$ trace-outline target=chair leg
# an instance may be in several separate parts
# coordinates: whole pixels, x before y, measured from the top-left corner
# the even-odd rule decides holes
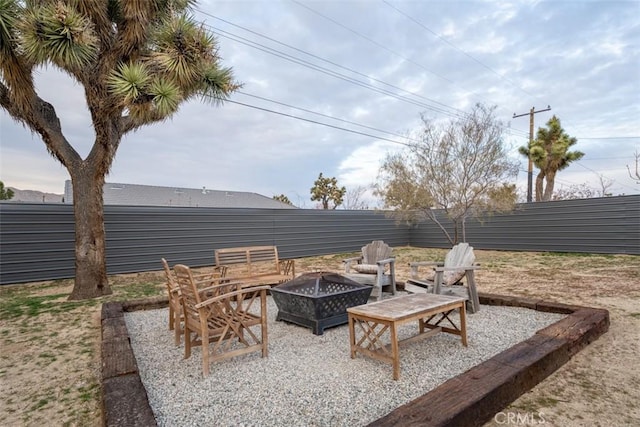
[[[169,330],[173,330],[174,328],[174,310],[173,306],[170,300],[169,307]]]
[[[177,347],[180,343],[181,338],[180,337],[182,333],[181,320],[181,314],[179,310],[175,310],[174,313],[173,323],[174,335],[174,342]]]
[[[209,361],[209,343],[208,330],[205,330],[207,337],[201,337],[202,343],[202,354],[203,372],[203,376],[206,377],[208,376],[210,372]]]
[[[184,331],[185,347],[185,354],[184,358],[187,359],[190,357],[191,353],[191,332],[188,328],[185,323]]]

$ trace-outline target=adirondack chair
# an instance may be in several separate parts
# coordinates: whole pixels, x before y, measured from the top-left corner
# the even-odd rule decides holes
[[[181,292],[184,317],[185,359],[190,357],[192,345],[201,345],[203,373],[205,377],[209,375],[209,360],[216,361],[261,350],[262,357],[268,356],[267,317],[267,308],[266,293],[270,286],[255,286],[244,288],[240,285],[226,283],[214,285],[200,290],[189,267],[178,264],[173,269]],[[207,299],[203,300],[205,294]]]
[[[345,276],[360,283],[372,285],[374,288],[371,295],[377,297],[377,300],[382,300],[382,290],[383,286],[389,286],[393,295],[396,295],[395,260],[392,256],[392,248],[382,241],[378,240],[370,243],[361,248],[361,255],[343,260],[345,271]]]
[[[410,285],[416,285],[425,288],[431,293],[462,296],[467,299],[467,310],[471,313],[477,312],[480,308],[474,273],[479,267],[475,262],[475,257],[472,247],[467,243],[458,243],[446,255],[444,263],[440,262],[421,261],[409,263],[410,269],[410,278],[406,283]],[[431,267],[430,271],[420,276],[419,267]]]

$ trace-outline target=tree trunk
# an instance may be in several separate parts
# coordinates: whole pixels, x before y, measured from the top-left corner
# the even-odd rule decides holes
[[[108,284],[106,269],[105,238],[104,219],[103,192],[104,176],[97,176],[94,168],[88,167],[76,172],[72,176],[75,222],[75,252],[76,256],[75,271],[75,284],[69,300],[89,299],[113,293]]]
[[[543,187],[545,174],[541,171],[537,176],[536,178],[535,195],[535,201],[538,202],[542,201],[543,193]]]
[[[543,201],[550,201],[554,190],[555,182],[555,173],[548,173],[546,176],[546,187],[543,196]]]

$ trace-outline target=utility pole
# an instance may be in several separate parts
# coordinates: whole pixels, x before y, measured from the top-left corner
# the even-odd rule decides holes
[[[533,163],[530,152],[532,145],[533,141],[534,127],[534,114],[551,110],[551,107],[548,105],[546,109],[538,110],[536,112],[535,107],[532,107],[529,113],[525,113],[517,115],[514,112],[513,118],[516,118],[528,115],[530,116],[530,129],[528,149],[528,179],[527,198],[527,202],[532,202],[532,183]]]

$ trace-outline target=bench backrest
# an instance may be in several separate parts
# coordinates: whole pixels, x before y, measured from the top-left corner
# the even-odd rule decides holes
[[[217,249],[214,251],[215,261],[217,266],[223,265],[228,267],[227,275],[231,276],[244,275],[252,276],[252,275],[281,273],[277,247],[275,246],[256,246],[252,247],[241,247]]]

